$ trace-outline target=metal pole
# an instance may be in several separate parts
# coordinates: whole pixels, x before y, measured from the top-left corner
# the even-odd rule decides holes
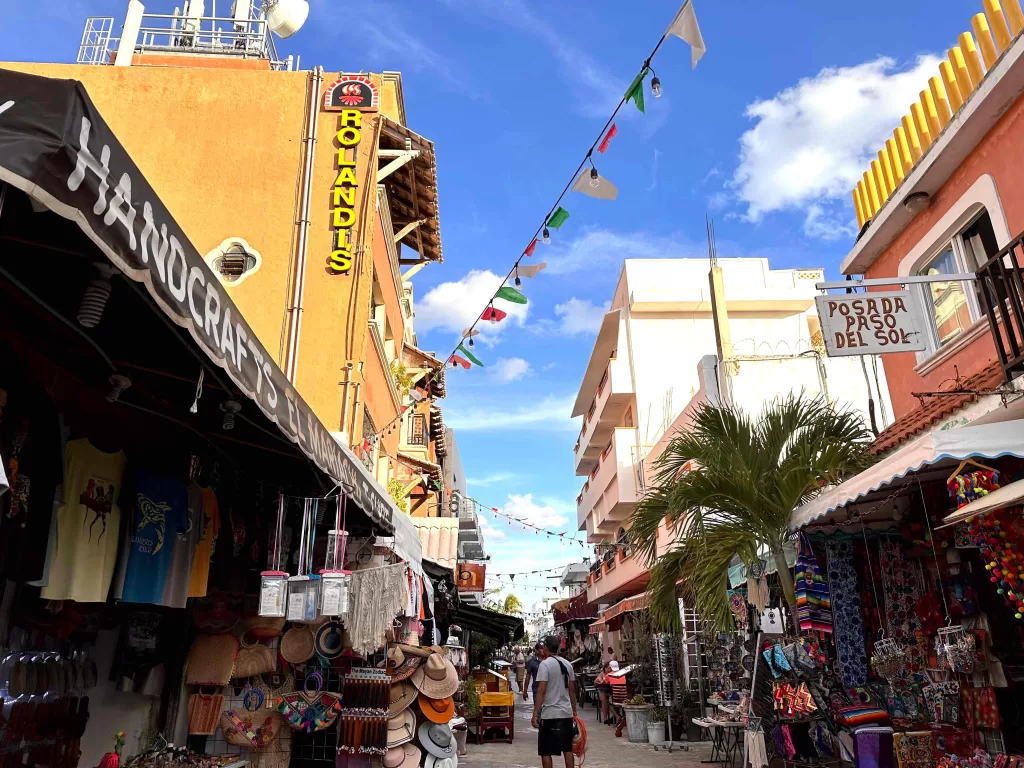
[[[758,660],[762,637],[763,633],[759,630],[757,634],[757,640],[754,655],[754,667],[752,675],[751,688],[750,695],[748,699],[748,711],[745,713],[748,718],[752,713],[752,707],[755,691],[758,667],[759,667]],[[744,758],[741,768],[746,768],[748,757],[748,742],[744,734]]]

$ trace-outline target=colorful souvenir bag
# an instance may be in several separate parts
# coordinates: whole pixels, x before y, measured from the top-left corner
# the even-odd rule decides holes
[[[323,691],[323,679],[320,673],[316,672],[306,676],[302,691],[285,694],[277,701],[278,709],[292,729],[309,733],[322,730],[334,724],[341,709],[341,697],[336,694]]]
[[[220,726],[226,741],[230,744],[258,750],[264,749],[271,744],[278,735],[283,719],[278,711],[262,707],[265,701],[263,693],[257,689],[252,689],[245,694],[243,701],[244,710],[225,710],[220,717]]]
[[[968,725],[975,728],[990,729],[1000,728],[1000,718],[994,688],[990,687],[972,688],[961,688],[961,694],[965,719]]]

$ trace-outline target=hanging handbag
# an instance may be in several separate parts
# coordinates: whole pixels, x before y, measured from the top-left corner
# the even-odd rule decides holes
[[[231,677],[236,680],[248,678],[271,672],[276,669],[276,660],[274,652],[268,647],[258,642],[247,643],[245,635],[241,635],[240,641],[241,647],[237,652]]]
[[[259,750],[265,749],[276,739],[282,726],[282,715],[275,710],[263,708],[265,697],[259,689],[251,689],[245,694],[242,710],[226,710],[220,714],[220,727],[228,744]]]
[[[269,640],[280,636],[283,632],[286,625],[286,619],[283,617],[276,617],[256,616],[243,619],[244,634],[255,640]]]
[[[196,735],[209,736],[215,733],[224,704],[224,697],[220,694],[206,694],[198,693],[190,696],[188,710],[189,714],[188,721],[188,729],[189,735]]]
[[[224,688],[232,676],[239,644],[234,635],[198,635],[189,650],[186,666],[185,683],[189,685]]]
[[[306,677],[302,690],[283,695],[277,702],[278,709],[292,729],[309,733],[327,728],[334,724],[341,709],[341,699],[339,695],[323,691],[323,677],[317,672]]]
[[[961,691],[964,713],[967,724],[975,728],[988,729],[997,729],[1000,725],[1000,718],[994,690],[992,687],[969,688],[963,687]]]

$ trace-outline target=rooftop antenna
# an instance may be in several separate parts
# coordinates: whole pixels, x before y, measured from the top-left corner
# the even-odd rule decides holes
[[[706,215],[706,226],[708,245],[708,251],[710,267],[714,268],[718,266],[717,259],[717,248],[715,235],[714,222]]]

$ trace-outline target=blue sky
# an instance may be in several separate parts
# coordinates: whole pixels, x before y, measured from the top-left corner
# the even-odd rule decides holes
[[[694,1],[708,53],[691,72],[689,46],[674,37],[666,41],[653,64],[666,90],[661,100],[647,95],[646,117],[627,107],[617,121],[619,133],[596,167],[620,189],[615,203],[571,193],[563,204],[572,215],[550,246],[539,246],[533,261],[546,261],[549,269],[523,284],[531,304],[489,333],[475,348],[487,368],[450,372],[445,418],[455,429],[472,496],[556,530],[575,530],[575,497],[582,483],[573,473],[573,446],[578,427],[568,416],[592,343],[595,324],[615,285],[623,258],[634,256],[705,256],[704,213],[716,218],[719,256],[765,256],[774,267],[824,267],[833,277],[855,234],[849,190],[929,77],[981,4],[956,2],[764,3]],[[446,355],[519,253],[678,7],[678,0],[650,0],[626,5],[608,0],[431,0],[347,3],[312,0],[309,22],[294,38],[279,44],[279,51],[300,54],[303,67],[402,72],[409,127],[436,142],[444,263],[423,269],[415,279],[420,346]],[[122,16],[126,0],[1,0],[0,59],[73,61],[86,15]],[[494,571],[530,570],[565,563],[583,550],[489,520],[488,546]],[[170,12],[174,2],[149,0],[148,12]],[[515,587],[530,605],[543,591]],[[520,583],[547,585],[545,577],[517,578]]]

